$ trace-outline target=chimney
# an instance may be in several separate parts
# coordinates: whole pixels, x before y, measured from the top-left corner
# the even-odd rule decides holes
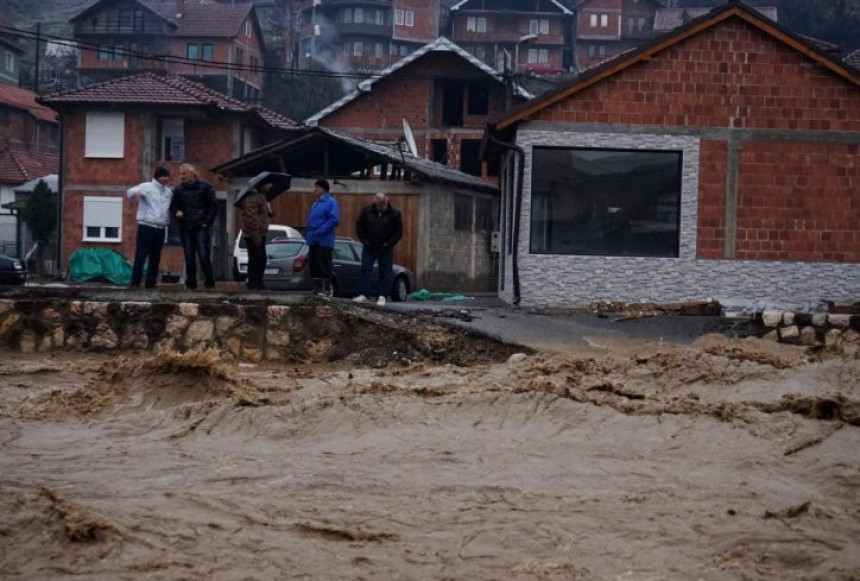
[[[184,12],[185,2],[184,0],[176,0],[176,18],[182,18]]]

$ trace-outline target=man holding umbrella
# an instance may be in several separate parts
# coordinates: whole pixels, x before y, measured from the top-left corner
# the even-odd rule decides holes
[[[290,187],[290,175],[267,172],[263,172],[250,180],[246,188],[238,197],[234,205],[240,209],[242,218],[242,234],[245,239],[248,255],[248,271],[247,286],[248,290],[264,290],[263,277],[267,262],[266,239],[272,213],[270,202],[278,195]]]

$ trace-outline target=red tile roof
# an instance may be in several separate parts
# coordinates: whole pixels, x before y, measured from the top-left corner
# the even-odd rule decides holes
[[[657,10],[655,16],[654,30],[658,32],[670,31],[683,25],[690,20],[701,17],[710,12],[714,8],[692,7],[686,8],[665,8]],[[777,21],[778,15],[777,7],[750,7],[770,20]]]
[[[34,117],[40,121],[58,123],[56,112],[49,108],[39,104],[36,100],[37,94],[31,91],[10,85],[0,84],[0,104],[28,111]]]
[[[17,185],[44,176],[57,173],[59,166],[57,154],[45,154],[9,148],[5,148],[0,151],[0,183]]]
[[[253,7],[251,3],[220,3],[212,1],[186,0],[183,14],[181,18],[175,18],[175,7],[172,21],[179,26],[173,35],[180,36],[213,37],[234,37],[239,35],[242,30],[242,25],[249,15]]]
[[[99,104],[160,105],[209,108],[213,107],[226,112],[257,114],[263,121],[276,128],[290,128],[298,126],[295,122],[271,110],[250,105],[209,88],[202,84],[180,76],[160,76],[153,73],[144,73],[99,83],[87,87],[41,96],[39,102],[50,105]]]

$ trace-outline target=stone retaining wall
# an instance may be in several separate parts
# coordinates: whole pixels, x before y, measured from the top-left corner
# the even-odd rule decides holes
[[[813,346],[822,345],[826,347],[839,349],[845,344],[860,344],[860,315],[832,313],[801,313],[785,310],[768,310],[760,314],[761,322],[765,331],[764,337],[775,341]]]
[[[476,359],[506,357],[508,348],[488,339],[468,337],[462,332],[392,315],[378,321],[368,320],[362,312],[317,300],[297,304],[237,303],[214,301],[209,303],[72,300],[60,298],[0,299],[0,347],[27,353],[49,352],[56,350],[105,351],[166,348],[182,351],[216,348],[229,358],[256,361],[332,361],[363,353],[376,355],[421,358],[456,362],[461,353],[468,351]],[[464,349],[468,340],[470,349]]]

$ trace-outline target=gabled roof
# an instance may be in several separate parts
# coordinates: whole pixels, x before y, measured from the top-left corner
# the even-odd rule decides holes
[[[100,11],[108,5],[115,3],[118,0],[98,0],[70,19],[71,23],[87,18]],[[164,11],[144,0],[132,0],[142,8],[156,15],[172,24],[174,23],[166,16]],[[175,2],[171,2],[170,4],[175,14]]]
[[[843,61],[856,70],[860,71],[860,49],[857,49],[844,57]]]
[[[10,85],[0,84],[0,104],[20,109],[25,110],[37,120],[52,123],[58,123],[57,113],[49,108],[37,103],[37,94],[31,91]]]
[[[358,88],[322,110],[305,120],[305,124],[312,126],[317,124],[319,120],[331,114],[354,100],[362,94],[370,92],[374,83],[404,68],[424,56],[432,52],[453,52],[489,76],[501,83],[505,82],[502,74],[445,37],[440,37],[434,41],[429,43],[392,65],[358,84]],[[527,99],[534,97],[519,85],[515,85],[514,90],[517,95]]]
[[[656,55],[683,41],[732,18],[739,18],[780,42],[801,53],[854,85],[860,86],[860,73],[812,45],[801,37],[778,25],[738,0],[730,0],[730,2],[670,32],[659,37],[639,48],[623,54],[597,67],[591,69],[571,83],[514,108],[488,123],[490,130],[503,129],[527,118],[537,112],[642,62],[646,62]]]
[[[467,6],[472,0],[462,0],[450,8],[450,11],[456,11],[462,8],[467,9],[471,7]],[[561,2],[557,0],[549,0],[549,2],[559,8],[560,11],[565,14],[571,14],[572,12]]]
[[[18,37],[14,35],[14,27],[10,20],[4,15],[0,13],[0,43],[17,54],[21,54],[24,52],[19,43]]]
[[[214,0],[186,0],[182,9],[182,16],[177,18],[177,5],[175,0],[166,1],[152,0],[133,0],[142,8],[158,16],[174,28],[173,35],[178,36],[211,37],[225,37],[232,38],[239,35],[243,23],[253,9],[253,4],[249,2],[218,2]],[[71,19],[71,23],[86,18],[119,0],[99,0]]]
[[[311,127],[303,130],[295,136],[260,148],[212,169],[216,173],[231,176],[251,176],[263,171],[285,171],[295,177],[316,177],[327,169],[326,174],[333,177],[344,177],[373,165],[386,164],[402,168],[426,181],[451,184],[478,190],[496,192],[498,187],[484,180],[448,167],[442,164],[412,155],[405,147],[400,147],[396,144],[384,144],[350,136],[335,130],[319,127]]]
[[[18,185],[34,179],[57,173],[59,165],[57,154],[47,154],[11,148],[3,148],[0,152],[0,183]]]
[[[672,30],[683,25],[690,20],[702,17],[712,10],[712,8],[702,7],[691,7],[689,8],[658,8],[655,14],[654,29],[655,32],[663,32]],[[778,11],[776,7],[756,7],[752,9],[757,11],[770,20],[776,22],[778,17]]]
[[[143,73],[91,85],[87,87],[50,94],[39,98],[38,102],[51,106],[86,105],[155,105],[206,108],[227,112],[252,114],[267,124],[280,129],[290,129],[298,126],[295,122],[275,112],[265,108],[255,107],[209,88],[202,84],[177,75],[167,76],[160,76],[153,73]]]

